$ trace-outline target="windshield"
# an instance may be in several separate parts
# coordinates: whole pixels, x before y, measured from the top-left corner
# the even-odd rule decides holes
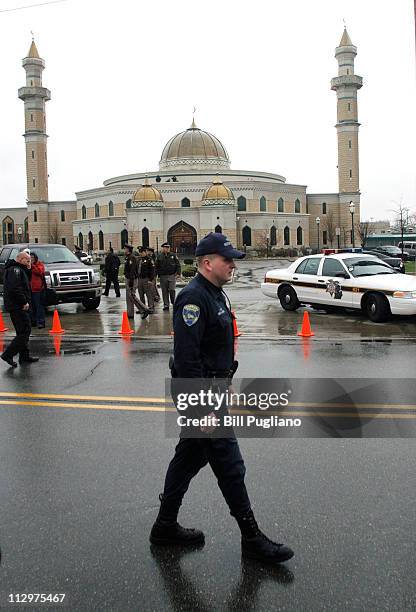
[[[58,246],[50,245],[52,246],[30,247],[30,251],[36,253],[38,256],[40,261],[47,264],[60,263],[80,263],[79,259],[65,246]]]
[[[348,271],[352,274],[353,277],[370,276],[382,274],[394,274],[397,272],[387,264],[379,260],[371,258],[366,259],[362,258],[350,259],[345,261]]]

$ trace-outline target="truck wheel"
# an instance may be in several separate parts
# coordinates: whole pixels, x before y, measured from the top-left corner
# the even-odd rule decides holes
[[[368,297],[366,301],[365,309],[368,317],[371,321],[376,322],[382,322],[386,321],[390,318],[391,314],[390,307],[388,302],[386,298],[382,295],[375,293],[371,293]]]
[[[82,304],[87,311],[89,310],[93,310],[98,308],[100,304],[100,297],[96,297],[98,298],[89,298],[83,299]]]
[[[300,305],[295,290],[291,286],[285,285],[278,290],[278,295],[282,308],[288,311],[293,311],[298,309]]]

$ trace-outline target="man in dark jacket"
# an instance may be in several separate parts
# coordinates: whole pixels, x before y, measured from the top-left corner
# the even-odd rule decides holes
[[[120,264],[120,260],[118,256],[114,254],[114,250],[111,246],[105,260],[104,270],[106,277],[106,283],[105,290],[103,295],[108,296],[111,287],[111,283],[114,283],[114,288],[116,295],[116,297],[120,297],[120,289],[119,285],[118,276]]]
[[[176,255],[170,252],[170,244],[166,242],[161,245],[162,251],[158,256],[156,260],[156,272],[160,279],[160,283],[164,304],[163,308],[164,312],[169,310],[169,298],[172,305],[174,304],[176,295],[176,279],[181,273],[181,268],[180,263]]]
[[[145,304],[145,295],[147,298],[147,304],[152,314],[154,310],[154,291],[153,282],[155,274],[155,267],[152,258],[148,256],[147,249],[142,246],[139,251],[141,262],[138,283],[138,291],[140,299]]]
[[[31,263],[30,256],[25,252],[21,252],[16,256],[16,260],[9,260],[5,266],[4,283],[4,306],[6,311],[10,313],[11,320],[16,331],[16,336],[0,357],[13,368],[17,367],[17,363],[12,358],[19,353],[19,363],[32,363],[38,361],[38,357],[30,357],[29,352],[28,345],[31,332],[31,320],[29,312],[31,301],[31,291],[29,278]]]

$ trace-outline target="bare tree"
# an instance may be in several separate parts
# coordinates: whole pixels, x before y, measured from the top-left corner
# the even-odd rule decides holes
[[[336,229],[333,211],[330,210],[325,216],[325,222],[327,234],[327,237],[330,243],[331,247],[332,248],[335,235]]]
[[[358,224],[357,223],[356,229],[360,240],[361,246],[363,249],[365,247],[370,231],[370,222],[368,221],[363,221]]]
[[[56,220],[54,220],[50,225],[49,229],[50,237],[50,241],[53,245],[53,243],[57,244],[59,239],[59,235],[58,224]]]
[[[404,235],[407,230],[407,226],[409,225],[409,209],[403,205],[403,201],[399,201],[401,202],[391,211],[395,214],[394,226],[396,230],[400,232],[401,238],[401,242],[402,258],[404,251]]]

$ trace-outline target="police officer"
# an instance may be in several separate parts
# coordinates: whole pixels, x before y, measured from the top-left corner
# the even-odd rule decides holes
[[[162,252],[157,256],[156,263],[156,273],[160,279],[160,283],[164,305],[162,310],[167,311],[169,310],[169,298],[172,305],[174,305],[176,293],[176,277],[181,275],[181,268],[179,260],[175,254],[170,252],[170,244],[166,242],[161,245]]]
[[[138,289],[140,300],[145,304],[145,295],[147,298],[147,304],[151,315],[154,311],[154,291],[153,282],[155,275],[155,267],[152,259],[148,254],[146,247],[140,247],[139,254],[141,259],[140,264],[140,268],[138,280]]]
[[[6,311],[10,313],[11,320],[16,331],[16,336],[1,356],[6,363],[13,368],[17,367],[17,363],[12,358],[19,353],[19,364],[37,362],[39,358],[30,356],[28,347],[29,339],[31,332],[31,318],[29,313],[31,302],[31,293],[29,277],[30,276],[31,260],[30,255],[26,252],[21,252],[16,256],[16,260],[10,260],[6,263],[4,278],[4,306]]]
[[[133,253],[133,246],[126,243],[124,247],[126,256],[124,270],[126,293],[126,303],[128,318],[130,319],[134,319],[134,304],[137,307],[142,319],[145,319],[150,313],[148,308],[141,301],[136,294],[138,286],[139,267],[139,263],[136,257]]]
[[[243,258],[246,254],[234,249],[224,234],[210,233],[200,241],[196,249],[198,274],[178,295],[174,308],[174,362],[171,376],[181,379],[204,378],[231,378],[238,364],[234,361],[234,342],[232,314],[222,288],[231,278],[235,267],[234,258]],[[184,496],[193,477],[208,463],[216,476],[221,491],[241,531],[242,552],[246,556],[277,564],[293,557],[293,551],[285,545],[274,543],[261,532],[255,519],[244,482],[245,468],[236,438],[232,432],[228,438],[203,437],[193,438],[181,437],[167,471],[159,514],[151,530],[150,540],[153,544],[192,545],[204,542],[204,535],[200,530],[184,528],[177,523],[177,516]]]
[[[152,260],[155,267],[155,272],[152,284],[153,288],[153,290],[154,302],[158,302],[160,301],[160,297],[159,292],[157,287],[156,266],[156,258],[155,253],[153,248],[149,247],[147,247],[147,254]]]

